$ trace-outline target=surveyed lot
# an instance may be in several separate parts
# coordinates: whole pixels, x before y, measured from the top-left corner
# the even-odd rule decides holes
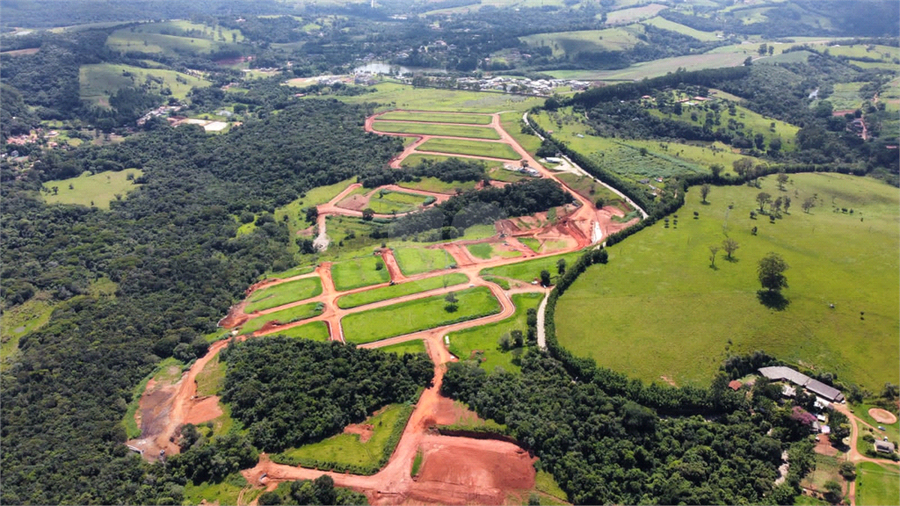
[[[492,128],[485,127],[454,124],[452,125],[409,122],[381,121],[376,121],[372,124],[374,130],[387,133],[416,134],[441,136],[497,140],[501,139],[499,133]]]
[[[442,123],[451,123],[481,125],[489,125],[492,120],[491,116],[480,114],[453,113],[427,112],[392,111],[380,115],[377,119],[381,120],[410,121]]]
[[[341,297],[337,302],[338,308],[347,309],[412,294],[467,283],[468,277],[464,274],[456,272],[427,278],[421,280],[402,283],[391,286],[383,287],[351,294]]]
[[[276,334],[287,337],[308,339],[316,341],[328,341],[330,337],[328,326],[325,322],[320,321],[317,321],[282,330]]]
[[[299,321],[317,316],[322,313],[321,303],[309,303],[285,309],[251,319],[241,327],[241,333],[248,334],[260,330],[267,322],[272,321],[278,322],[282,325]]]
[[[127,169],[117,172],[110,171],[93,174],[86,172],[80,176],[63,180],[50,181],[44,182],[44,187],[48,189],[50,193],[42,193],[44,200],[50,204],[75,204],[87,206],[95,206],[102,209],[108,209],[110,202],[123,197],[140,186],[134,183],[134,179],[138,178],[142,175],[142,171],[138,169]]]
[[[409,212],[418,208],[428,202],[429,197],[417,194],[384,190],[382,191],[373,192],[368,201],[368,207],[377,213],[385,214]],[[431,201],[435,200],[431,197]]]
[[[445,250],[436,248],[411,248],[399,248],[394,251],[394,255],[403,274],[408,276],[441,269],[445,269],[455,264],[454,260]]]
[[[595,358],[599,364],[647,381],[658,381],[664,375],[679,384],[706,384],[727,356],[763,350],[789,362],[806,364],[874,391],[898,376],[897,322],[898,290],[898,195],[896,189],[875,180],[835,174],[792,174],[784,192],[777,189],[774,175],[763,180],[761,189],[749,187],[713,187],[704,206],[696,188],[689,190],[686,205],[677,212],[677,224],[659,222],[609,249],[609,266],[591,266],[558,301],[556,323],[559,343],[577,355]],[[790,285],[783,293],[789,304],[781,310],[767,307],[758,300],[757,262],[770,251],[782,255],[790,268],[785,274]],[[758,211],[756,196],[761,192],[792,198],[789,213],[771,223],[765,215],[750,220],[750,211]],[[712,269],[709,246],[720,246],[727,235],[741,246],[729,262],[721,250]],[[816,205],[807,215],[800,207],[802,201],[817,196]]]
[[[389,274],[384,264],[383,260],[379,257],[369,257],[349,260],[334,264],[331,269],[331,273],[336,289],[340,291],[344,291],[362,287],[381,283],[385,283],[389,281]]]
[[[448,303],[443,295],[414,300],[394,305],[347,315],[342,321],[345,339],[350,342],[365,343],[482,317],[497,313],[501,310],[499,303],[487,287],[474,287],[454,293],[457,299],[455,312],[447,309]]]
[[[248,304],[245,308],[245,312],[250,313],[256,311],[268,309],[280,306],[288,303],[302,300],[317,296],[322,293],[322,287],[321,280],[317,277],[311,277],[280,284],[254,292],[248,300]]]
[[[464,155],[515,160],[519,158],[518,153],[508,144],[496,142],[483,142],[470,140],[456,139],[433,138],[420,145],[417,150],[453,154],[460,154]]]

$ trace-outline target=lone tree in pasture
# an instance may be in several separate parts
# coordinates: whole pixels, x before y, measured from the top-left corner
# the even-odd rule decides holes
[[[700,188],[700,192],[702,199],[702,201],[705,205],[707,202],[707,198],[712,187],[708,184],[703,184]]]
[[[784,196],[782,202],[783,200],[783,207],[785,214],[788,214],[788,211],[791,204],[791,198],[788,196]]]
[[[783,273],[790,267],[778,253],[771,252],[759,261],[758,268],[758,278],[763,288],[770,292],[778,292],[783,288],[788,287],[787,280]]]
[[[739,248],[739,244],[733,238],[728,238],[723,241],[722,245],[722,249],[726,252],[727,259],[731,260],[733,257],[733,253]]]
[[[765,211],[764,207],[771,201],[771,195],[766,192],[761,192],[757,195],[756,200],[759,205],[759,210],[761,214]]]
[[[809,213],[809,210],[815,207],[815,199],[812,197],[808,197],[810,198],[805,199],[801,206],[804,212]]]
[[[715,245],[711,245],[709,246],[710,256],[710,260],[711,262],[710,267],[715,268],[715,261],[717,254],[720,249],[719,246]]]
[[[780,173],[777,176],[777,181],[779,190],[784,191],[785,191],[785,184],[789,181],[789,177],[786,173],[782,172],[778,172]]]

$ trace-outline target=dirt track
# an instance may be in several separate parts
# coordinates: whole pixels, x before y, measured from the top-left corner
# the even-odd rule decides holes
[[[437,246],[446,250],[458,262],[455,271],[466,274],[469,286],[486,286],[500,303],[501,311],[494,315],[365,344],[360,347],[375,348],[418,339],[422,339],[435,366],[434,383],[423,392],[396,448],[387,465],[374,476],[356,476],[274,464],[263,456],[254,468],[242,472],[252,486],[259,485],[263,474],[268,488],[273,488],[279,481],[315,478],[324,474],[331,475],[337,485],[349,487],[365,493],[373,504],[395,504],[405,502],[452,504],[502,504],[512,496],[524,503],[526,491],[534,487],[533,458],[516,445],[501,441],[430,435],[430,427],[445,417],[452,402],[438,394],[447,362],[456,361],[443,343],[443,336],[454,331],[504,320],[516,313],[510,294],[547,290],[531,286],[505,291],[498,285],[480,278],[479,273],[484,268],[511,264],[539,257],[579,250],[591,244],[591,231],[598,226],[605,232],[627,224],[612,222],[610,212],[599,211],[587,200],[557,179],[553,173],[538,163],[501,127],[499,114],[493,114],[491,124],[505,142],[544,177],[554,180],[569,191],[579,203],[561,215],[557,223],[523,231],[510,224],[512,235],[539,237],[545,240],[566,239],[567,247],[553,252],[536,254],[514,238],[451,242]],[[141,401],[144,438],[130,443],[147,450],[146,455],[151,459],[163,448],[168,454],[177,453],[176,436],[183,423],[202,423],[218,416],[216,398],[196,399],[196,377],[203,368],[228,342],[219,341],[183,375],[179,382],[162,393],[146,395],[148,402]],[[313,302],[322,302],[325,308],[322,314],[313,318],[283,325],[269,322],[251,337],[276,333],[284,329],[317,321],[327,323],[332,340],[345,341],[340,321],[346,315],[459,290],[459,285],[431,290],[343,310],[336,305],[341,296],[388,286],[384,283],[341,292],[336,290],[331,274],[331,264],[325,261],[312,273],[284,279],[269,279],[247,289],[248,297],[254,290],[308,277],[319,276],[324,290],[318,296],[247,315],[243,313],[244,304],[237,305],[221,323],[225,328],[234,328],[253,318],[260,318],[283,309]],[[361,211],[342,208],[336,204],[361,185],[357,183],[349,186],[327,203],[319,206],[317,245],[323,242],[327,247],[326,216],[363,216]],[[473,257],[464,245],[473,243],[506,241],[506,247],[524,253],[520,258],[506,258],[496,256],[486,260]],[[420,280],[445,274],[445,270],[404,277],[390,249],[380,251],[394,283]],[[425,459],[417,481],[409,477],[412,463],[418,450],[424,451]],[[430,136],[416,136],[421,137],[390,163],[395,168]],[[433,196],[441,202],[451,195],[395,188],[399,191]],[[366,120],[366,131],[371,131],[373,117]],[[375,215],[384,218],[396,217],[391,215]],[[242,340],[251,336],[238,336]]]

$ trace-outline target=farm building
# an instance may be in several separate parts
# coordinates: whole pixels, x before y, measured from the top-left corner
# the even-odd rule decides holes
[[[807,389],[814,394],[831,402],[841,402],[845,399],[840,391],[817,380],[811,378],[803,374],[788,367],[779,366],[773,367],[764,367],[759,369],[760,373],[767,378],[774,381],[787,381]]]
[[[894,452],[894,445],[892,442],[882,441],[876,441],[874,445],[877,452],[893,454]]]

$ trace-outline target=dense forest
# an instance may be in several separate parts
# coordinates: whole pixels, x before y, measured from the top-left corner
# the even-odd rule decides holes
[[[338,433],[348,424],[360,422],[386,404],[414,402],[420,388],[427,386],[435,374],[429,358],[423,354],[407,354],[399,355],[334,343],[320,343],[306,340],[275,337],[270,339],[248,341],[240,344],[231,344],[221,353],[221,359],[228,364],[222,399],[231,404],[233,416],[247,426],[252,441],[256,447],[271,453],[317,441]]]

